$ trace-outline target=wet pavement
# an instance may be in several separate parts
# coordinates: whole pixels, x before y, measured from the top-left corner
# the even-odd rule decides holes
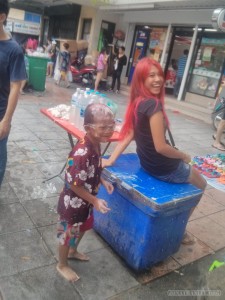
[[[225,261],[225,194],[209,186],[205,192],[203,197],[187,225],[187,231],[196,238],[195,244],[190,246],[181,245],[179,251],[163,262],[140,274],[134,273],[101,238],[93,229],[86,233],[79,247],[80,251],[87,253],[90,257],[90,262],[84,262],[70,261],[71,265],[81,277],[79,281],[73,284],[67,282],[56,272],[55,268],[57,261],[57,244],[55,236],[55,227],[57,219],[56,208],[59,193],[63,185],[63,181],[58,177],[44,184],[43,180],[58,173],[61,169],[70,150],[70,145],[66,132],[40,113],[40,109],[44,107],[52,107],[62,103],[69,105],[75,86],[68,89],[54,85],[51,79],[47,79],[46,91],[42,93],[36,92],[20,96],[19,103],[13,119],[12,129],[8,144],[8,164],[0,195],[0,299],[9,300],[20,299],[45,300],[78,299],[91,299],[95,300],[106,299],[126,300],[131,299],[162,299],[175,298],[169,290],[215,290],[221,292],[221,299],[225,298],[225,265],[211,272],[207,272],[214,260]],[[219,153],[211,147],[213,131],[209,125],[181,114],[168,111],[171,127],[177,146],[194,156]],[[128,101],[125,96],[112,94],[109,95],[119,106],[117,118],[122,118]],[[125,152],[135,152],[135,146],[133,142]],[[193,296],[192,299],[205,299],[202,291],[201,297]],[[116,144],[111,144],[108,153],[113,150]]]

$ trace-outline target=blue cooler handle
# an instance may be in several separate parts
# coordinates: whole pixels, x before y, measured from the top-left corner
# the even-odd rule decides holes
[[[115,176],[111,175],[112,176],[107,177],[107,181],[109,181],[114,187],[116,184],[117,178]]]
[[[124,182],[121,182],[121,186],[126,190],[128,191],[133,189],[132,188],[132,187]]]

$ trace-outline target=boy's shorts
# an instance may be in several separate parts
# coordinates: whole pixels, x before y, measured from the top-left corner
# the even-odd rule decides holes
[[[57,223],[57,238],[60,245],[71,247],[75,247],[76,245],[76,241],[80,236],[82,234],[86,231],[91,229],[93,226],[94,220],[93,213],[92,209],[86,221],[80,225],[75,224],[77,225],[76,226],[69,224],[67,221],[59,219]]]
[[[191,173],[192,167],[188,164],[182,161],[180,161],[180,162],[176,170],[175,170],[169,174],[160,176],[154,176],[158,179],[166,182],[175,183],[188,183]]]
[[[68,224],[68,222],[63,220],[59,220],[57,223],[57,238],[60,244],[64,246],[73,247],[75,247],[76,240],[79,238],[80,234],[80,226],[76,226]]]

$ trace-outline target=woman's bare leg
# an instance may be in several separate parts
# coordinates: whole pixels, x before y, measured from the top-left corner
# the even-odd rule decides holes
[[[203,177],[196,169],[192,167],[191,172],[190,179],[189,177],[189,182],[194,185],[198,188],[202,190],[206,190],[205,189],[207,185],[207,184],[206,180]]]
[[[207,183],[206,181],[198,171],[192,167],[191,171],[191,175],[189,179],[189,182],[194,185],[198,188],[204,191],[207,185]],[[189,234],[185,231],[183,241],[182,239],[182,244],[193,244],[195,241],[195,239]],[[189,217],[190,219],[190,217],[194,211],[196,207],[193,207],[190,212]]]
[[[97,91],[98,87],[99,84],[102,78],[103,74],[103,72],[97,72],[97,74],[95,82],[95,91]]]

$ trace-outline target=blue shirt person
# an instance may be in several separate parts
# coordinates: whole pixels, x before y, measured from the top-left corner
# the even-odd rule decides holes
[[[24,60],[22,51],[20,47],[16,42],[12,40],[8,33],[4,29],[4,25],[5,25],[9,10],[9,5],[7,0],[0,0],[0,67],[0,134],[0,187],[3,180],[4,175],[6,166],[7,156],[7,141],[9,133],[11,126],[12,117],[16,107],[20,90],[22,80],[26,79],[26,72]]]
[[[185,49],[182,56],[179,58],[178,63],[178,68],[176,76],[176,80],[174,88],[174,96],[177,97],[179,92],[181,83],[183,76],[186,64],[189,51],[188,49]]]

